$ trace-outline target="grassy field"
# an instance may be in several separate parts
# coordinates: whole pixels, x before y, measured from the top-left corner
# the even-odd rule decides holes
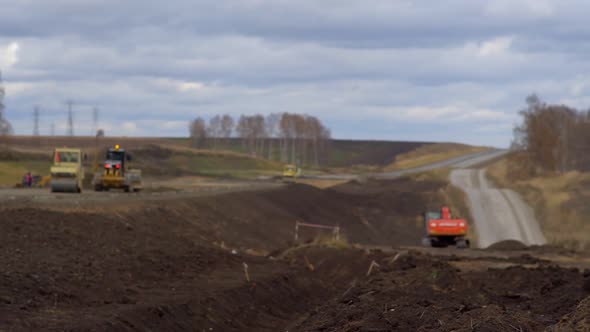
[[[548,174],[526,179],[510,179],[509,174],[509,159],[502,159],[488,167],[488,177],[501,187],[510,188],[519,192],[534,210],[549,243],[561,245],[578,250],[590,250],[590,221],[588,217],[590,213],[590,207],[588,203],[590,196],[590,173],[571,172],[563,174]]]
[[[275,155],[274,161],[246,154],[242,142],[238,139],[218,141],[216,149],[205,149],[199,150],[190,148],[188,138],[149,138],[103,137],[98,141],[92,137],[46,137],[12,136],[0,140],[0,185],[5,186],[19,182],[23,174],[30,170],[39,175],[47,175],[49,171],[51,154],[55,147],[64,146],[81,148],[88,156],[87,172],[92,173],[95,159],[102,160],[103,153],[97,151],[116,144],[120,144],[134,155],[133,167],[142,169],[146,177],[211,176],[219,177],[250,178],[261,176],[275,176],[281,174],[283,164],[278,161],[278,141],[272,142],[275,149],[271,155]],[[326,155],[324,164],[319,167],[303,166],[304,174],[343,173],[361,174],[381,171],[385,166],[405,168],[434,162],[482,149],[456,144],[439,144],[415,142],[360,141],[344,140],[333,140],[330,144],[330,153]],[[399,161],[391,166],[395,160]]]
[[[417,142],[382,141],[362,140],[343,140],[335,139],[330,142],[329,152],[323,156],[323,161],[319,168],[348,168],[353,167],[357,168],[376,167],[382,167],[392,163],[397,155],[408,152],[420,147],[439,143]],[[229,139],[220,139],[214,142],[209,142],[209,149],[215,151],[230,151],[242,154],[248,154],[241,140],[236,138]],[[184,146],[188,147],[190,142],[188,138],[171,138],[163,140],[158,144],[169,144],[175,146]],[[273,148],[270,154],[273,160],[278,160],[280,155],[279,146],[280,143],[278,139],[273,139],[271,145]],[[266,143],[268,147],[269,142],[267,139]],[[268,156],[267,150],[264,157]],[[312,165],[306,165],[309,169]]]
[[[194,150],[180,146],[163,147],[155,144],[142,145],[130,150],[133,159],[129,166],[141,169],[146,178],[169,178],[183,176],[192,176],[196,175],[241,178],[251,178],[261,175],[280,175],[282,168],[282,164],[232,152]],[[37,147],[29,152],[20,146],[18,152],[7,148],[0,149],[0,186],[11,187],[21,182],[24,174],[29,171],[36,175],[48,175],[51,164],[51,150]],[[89,147],[83,150],[89,157],[84,166],[88,179],[94,171],[95,152],[94,148]]]
[[[28,161],[24,162],[14,161],[0,161],[0,186],[13,186],[17,184],[22,182],[22,179],[25,174],[30,171],[33,174],[39,174],[46,175],[49,173],[49,169],[50,163],[41,161]]]
[[[441,143],[437,144],[432,144],[421,146],[414,150],[398,155],[393,162],[385,167],[386,171],[391,171],[418,167],[466,155],[483,151],[489,148],[484,147],[478,147],[453,143]]]

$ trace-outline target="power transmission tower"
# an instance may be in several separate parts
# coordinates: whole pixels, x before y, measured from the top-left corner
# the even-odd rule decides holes
[[[5,105],[3,101],[4,101],[5,94],[5,90],[2,83],[2,73],[0,70],[0,136],[4,136],[13,134],[13,129],[11,125],[5,117],[4,115]]]
[[[93,126],[92,130],[93,130],[92,136],[96,135],[97,134],[99,118],[99,109],[96,107],[94,107],[93,110]]]
[[[39,130],[39,119],[40,115],[39,106],[35,106],[33,114],[34,122],[33,136],[38,136],[40,135]]]
[[[51,136],[55,136],[55,123],[51,123],[50,130],[50,134]]]
[[[73,102],[74,101],[70,100],[68,102],[67,100],[68,110],[68,114],[67,131],[67,135],[70,136],[74,136],[74,132],[73,115],[72,110]]]

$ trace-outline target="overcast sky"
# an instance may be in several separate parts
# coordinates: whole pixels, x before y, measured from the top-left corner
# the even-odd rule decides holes
[[[0,0],[0,65],[6,89],[6,115],[18,134],[32,134],[32,107],[41,106],[41,132],[47,134],[54,122],[57,134],[65,134],[66,114],[65,100],[74,100],[76,134],[90,135],[92,107],[100,108],[100,125],[110,135],[147,136],[186,136],[188,120],[226,112],[233,115],[278,112],[297,112],[315,115],[322,119],[337,138],[438,141],[454,141],[507,147],[525,97],[535,91],[546,101],[584,108],[590,107],[590,26],[587,22],[590,2],[581,0],[439,0],[220,0],[216,1],[180,0],[163,1],[125,0]]]

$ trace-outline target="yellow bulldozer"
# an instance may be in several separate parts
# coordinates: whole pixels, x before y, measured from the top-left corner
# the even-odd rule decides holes
[[[53,164],[50,169],[51,177],[50,184],[51,192],[62,192],[81,193],[85,175],[83,165],[83,156],[80,149],[70,148],[56,148],[53,157]]]
[[[141,170],[135,169],[130,169],[129,164],[131,157],[118,143],[114,148],[109,148],[107,151],[104,162],[101,170],[101,165],[97,164],[93,180],[93,184],[95,191],[107,191],[111,189],[122,189],[126,192],[139,192],[142,188],[142,177]]]
[[[295,182],[301,175],[301,169],[297,167],[298,166],[291,164],[287,164],[289,165],[285,165],[283,170],[282,179],[285,182]]]

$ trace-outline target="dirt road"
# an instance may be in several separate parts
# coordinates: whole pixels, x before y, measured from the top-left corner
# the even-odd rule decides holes
[[[494,149],[481,152],[474,153],[422,166],[395,171],[378,173],[372,173],[365,176],[370,178],[385,179],[392,179],[412,174],[431,171],[436,169],[452,167],[453,168],[458,168],[467,167],[485,162],[493,159],[498,158],[507,153],[507,150],[502,150]],[[331,174],[329,175],[310,175],[305,177],[312,179],[341,180],[351,180],[358,179],[360,175],[350,174]]]
[[[469,204],[475,223],[478,240],[478,247],[485,248],[495,243],[505,240],[516,240],[528,245],[541,245],[547,243],[532,210],[517,193],[511,190],[495,188],[486,177],[484,169],[457,169],[451,172],[451,183],[460,188],[467,194]]]
[[[0,207],[7,206],[15,207],[24,205],[29,206],[42,207],[49,206],[53,207],[64,206],[80,207],[94,204],[118,202],[147,202],[173,200],[187,198],[217,195],[236,192],[259,191],[274,189],[284,186],[282,183],[263,181],[229,180],[210,180],[197,182],[192,182],[187,178],[184,186],[177,186],[171,181],[161,183],[138,193],[126,193],[121,190],[115,190],[108,192],[96,192],[90,189],[84,190],[81,194],[63,193],[52,193],[47,189],[0,189]]]

